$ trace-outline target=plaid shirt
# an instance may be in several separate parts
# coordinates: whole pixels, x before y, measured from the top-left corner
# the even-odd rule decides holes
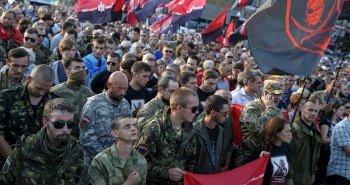
[[[344,146],[350,146],[350,119],[346,118],[340,122],[335,126],[332,134],[331,145],[331,154],[328,166],[328,169],[327,176],[334,175],[339,175],[345,177],[349,180],[350,180],[350,157],[347,157],[346,154],[343,149]]]

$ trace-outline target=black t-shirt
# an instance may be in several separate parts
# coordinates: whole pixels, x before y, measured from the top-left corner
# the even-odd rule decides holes
[[[217,153],[216,149],[218,134],[218,125],[216,125],[214,129],[211,129],[207,127],[206,126],[207,130],[209,136],[211,148],[211,161],[213,165],[211,166],[216,166],[216,163],[219,161],[216,161],[216,153]],[[214,170],[211,172],[215,173],[216,171],[215,169],[211,169]]]
[[[59,82],[60,83],[66,82],[68,78],[64,69],[63,63],[60,61],[58,62],[57,71]]]
[[[199,101],[203,106],[204,108],[205,106],[205,102],[208,97],[214,94],[214,92],[210,92],[208,93],[203,91],[199,88],[198,87],[197,92],[199,100]]]
[[[270,152],[270,159],[266,167],[266,169],[263,181],[263,185],[284,185],[286,181],[286,177],[289,172],[290,167],[291,169],[290,156],[290,148],[289,144],[283,142],[281,146],[272,146],[272,148]]]
[[[134,90],[129,84],[129,86],[124,98],[128,101],[131,107],[130,108],[134,115],[135,114],[136,114],[140,107],[149,101],[149,94],[147,89],[146,88],[142,88],[139,90]]]
[[[158,88],[157,90],[157,87],[158,79],[153,76],[152,79],[150,79],[146,85],[146,87],[149,93],[149,99],[154,99],[152,98],[156,97]]]
[[[101,72],[100,72],[95,75],[91,81],[91,89],[94,93],[98,94],[102,92],[106,87],[107,82],[109,77],[111,74],[109,71],[105,70]]]

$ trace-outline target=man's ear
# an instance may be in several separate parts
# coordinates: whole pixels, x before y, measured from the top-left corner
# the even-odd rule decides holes
[[[6,59],[6,64],[9,68],[10,60],[9,59]]]
[[[119,137],[118,134],[117,130],[112,130],[111,133],[114,138],[118,138]]]
[[[29,74],[29,76],[27,76],[27,80],[29,84],[30,83],[33,81],[33,76],[32,78]]]

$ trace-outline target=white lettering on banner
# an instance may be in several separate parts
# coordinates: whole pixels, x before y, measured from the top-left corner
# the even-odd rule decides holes
[[[246,183],[243,184],[246,185],[247,185],[253,182],[258,180],[259,179],[263,178],[264,177],[264,173],[256,177],[254,177],[251,179]]]

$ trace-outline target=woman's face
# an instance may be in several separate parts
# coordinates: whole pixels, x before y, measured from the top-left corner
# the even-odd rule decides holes
[[[281,132],[277,133],[277,137],[279,141],[280,140],[282,142],[290,143],[292,139],[291,127],[289,123],[288,123],[284,125],[284,127]]]
[[[346,111],[345,106],[341,106],[337,109],[333,109],[335,117],[336,115],[337,117],[338,118],[343,118],[343,116]]]

